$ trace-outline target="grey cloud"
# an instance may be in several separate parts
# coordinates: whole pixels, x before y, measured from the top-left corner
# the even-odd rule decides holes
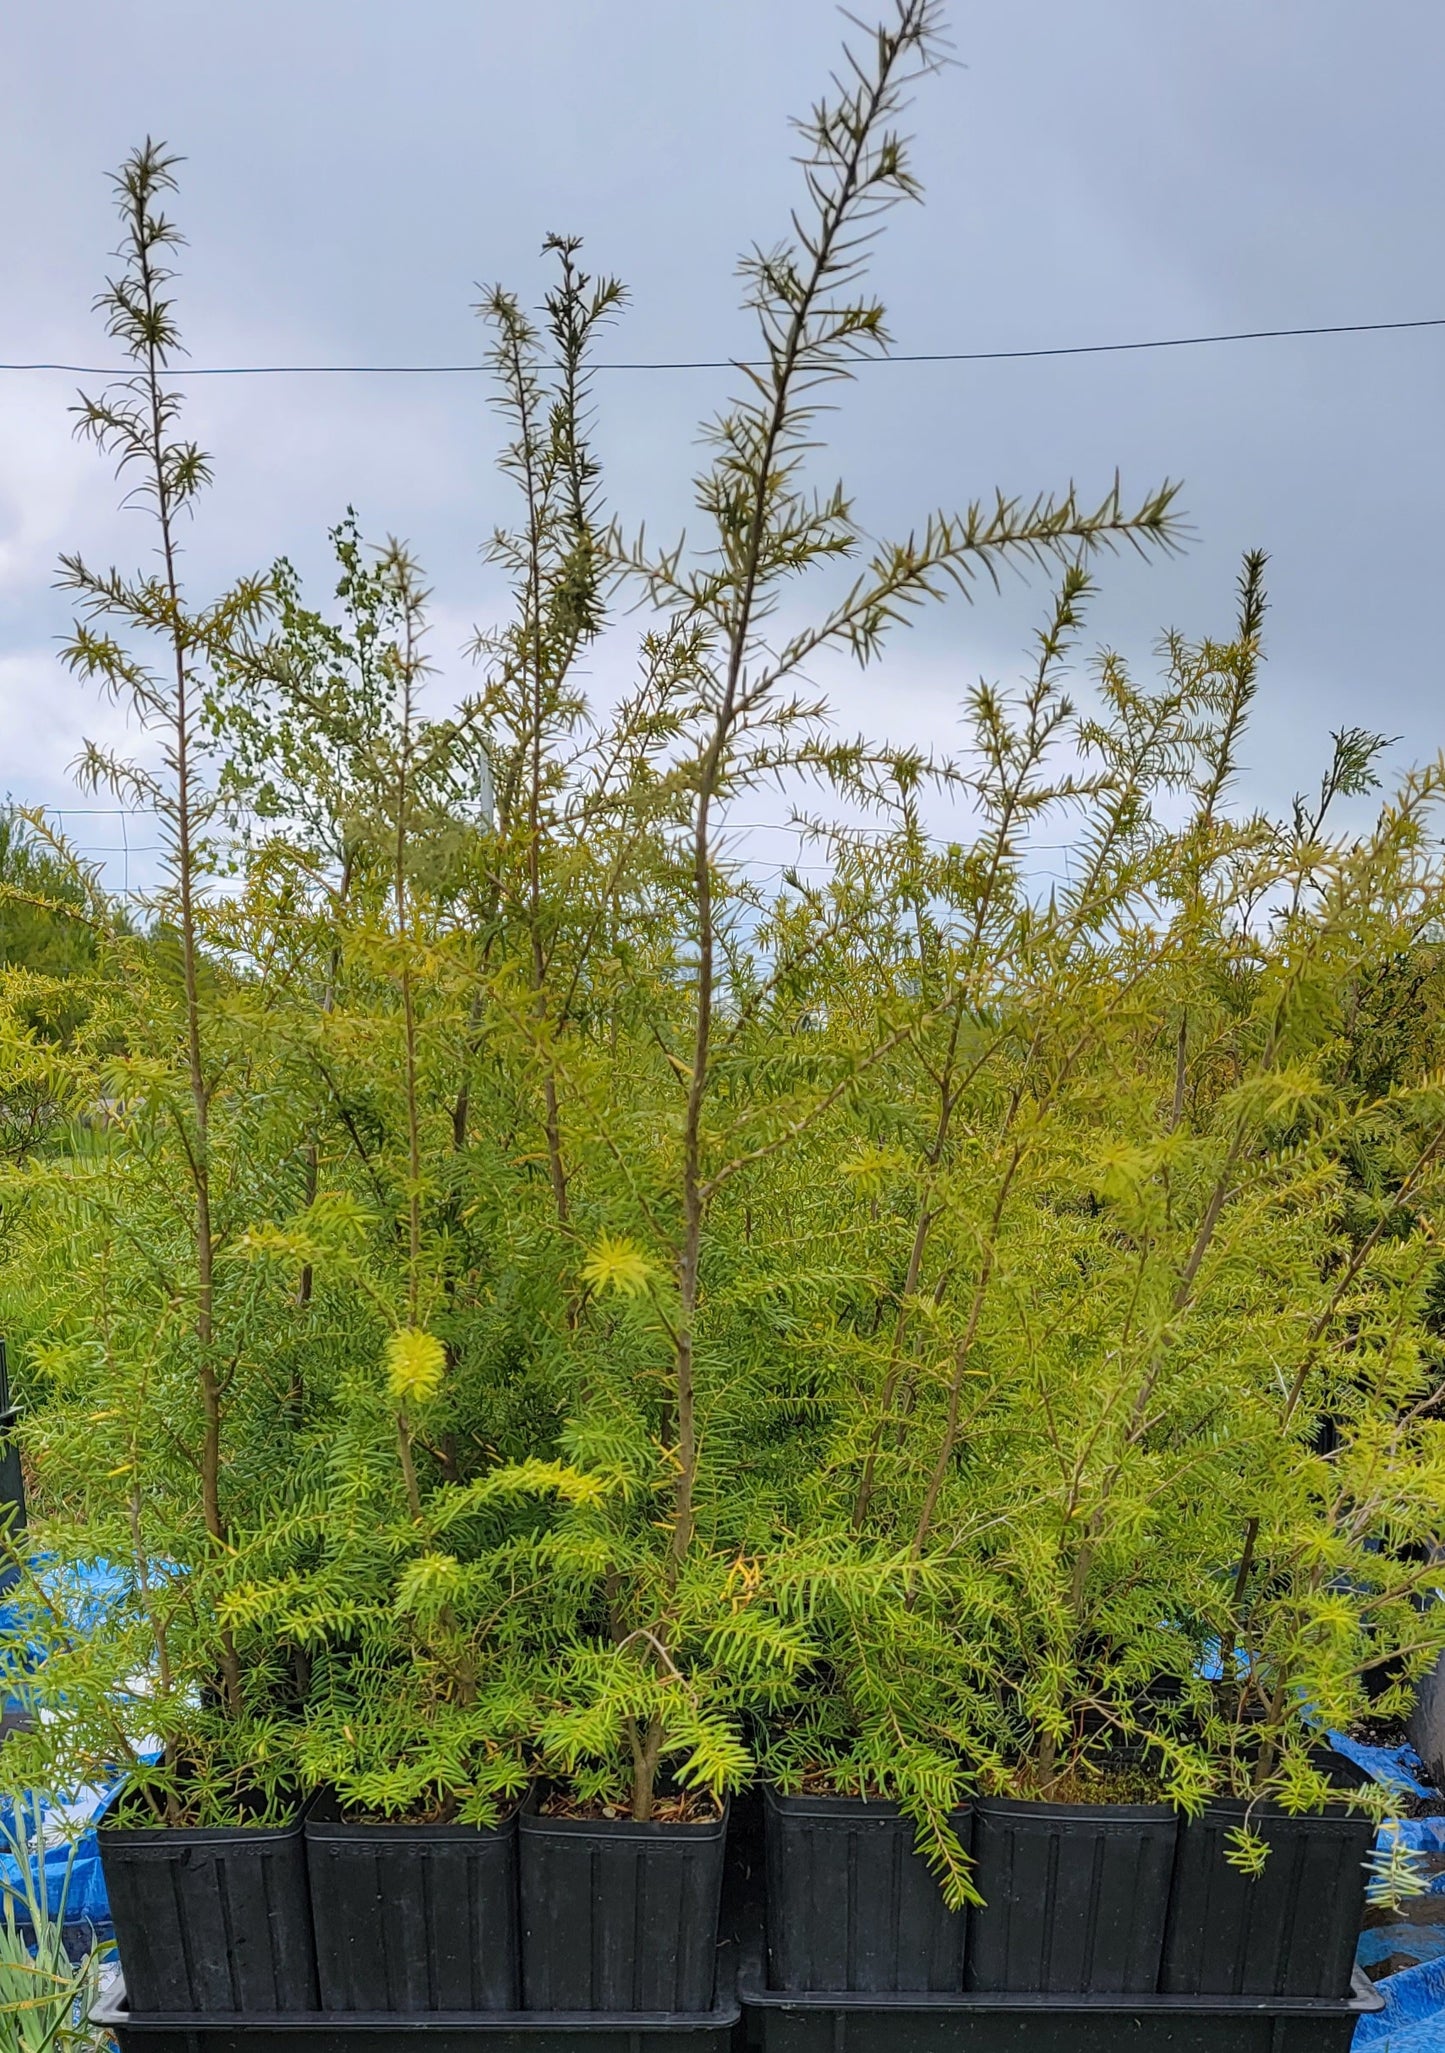
[[[541,285],[536,247],[548,229],[574,228],[635,293],[615,348],[629,357],[745,350],[731,265],[741,244],[780,233],[793,188],[786,121],[822,84],[840,24],[825,0],[431,1],[406,9],[374,0],[197,8],[183,0],[67,1],[8,11],[0,25],[0,176],[26,199],[4,222],[0,356],[94,354],[102,345],[86,309],[111,239],[104,174],[147,129],[184,150],[185,322],[196,359],[458,359],[476,355],[475,280]],[[1189,8],[1146,0],[1044,0],[954,14],[959,67],[923,87],[914,116],[928,206],[896,217],[877,269],[902,348],[1001,346],[1442,312],[1438,87],[1445,65],[1445,12],[1423,0],[1218,0]],[[1435,613],[1443,335],[1424,333],[1014,365],[869,369],[844,400],[832,455],[878,532],[1000,484],[1011,491],[1179,476],[1198,539],[1178,562],[1107,570],[1090,634],[1144,653],[1165,622],[1192,632],[1227,627],[1238,553],[1256,543],[1272,551],[1271,672],[1253,752],[1252,792],[1276,802],[1316,771],[1325,728],[1357,719],[1401,734],[1399,761],[1433,752],[1441,738]],[[408,534],[430,568],[450,626],[496,606],[474,545],[507,510],[489,463],[497,435],[478,385],[347,379],[193,387],[192,423],[217,458],[219,484],[190,541],[189,573],[204,585],[283,550],[320,575],[325,525],[354,500],[369,530]],[[103,466],[69,447],[66,380],[0,382],[0,692],[42,691],[64,614],[48,566],[61,545],[128,561],[146,537],[116,514]],[[839,684],[845,720],[895,715],[912,731],[952,736],[958,695],[975,674],[1009,667],[1041,599],[1015,591],[926,621],[876,679]],[[686,518],[696,417],[726,395],[715,376],[614,376],[598,384],[601,433],[618,510],[665,527]],[[66,756],[52,719],[28,729],[9,706],[3,785],[56,797]]]

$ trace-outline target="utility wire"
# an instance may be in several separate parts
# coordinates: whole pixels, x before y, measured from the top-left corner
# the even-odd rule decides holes
[[[1126,341],[995,350],[898,353],[856,360],[861,365],[998,362],[1175,349],[1266,340],[1445,328],[1445,316],[1405,320],[1328,324],[1189,335]],[[279,364],[167,367],[166,377],[234,377],[294,375],[474,375],[492,370],[487,363],[435,364]],[[707,371],[769,368],[765,360],[718,359],[714,360],[668,360],[602,361],[591,367],[598,371],[621,372]],[[111,378],[129,375],[124,367],[41,361],[0,364],[0,373],[50,372]]]

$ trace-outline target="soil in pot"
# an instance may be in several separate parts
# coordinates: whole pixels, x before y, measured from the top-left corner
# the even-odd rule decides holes
[[[412,2015],[437,2011],[477,2012],[515,2009],[518,1999],[516,1812],[492,1827],[437,1821],[394,1822],[346,1812],[328,1795],[313,1804],[304,1827],[321,2008],[331,2012]]]
[[[606,1813],[607,1806],[576,1806],[544,1796],[538,1809],[523,1812],[518,1822],[523,2005],[529,2010],[699,2014],[712,2008],[728,1811],[706,1806],[706,1817],[667,1817],[668,1808],[696,1812],[696,1798],[659,1806],[660,1815],[645,1823]]]
[[[979,1798],[974,1800],[974,1878],[985,1903],[970,1914],[966,1979],[969,1990],[1064,1994],[1146,1993],[1157,1990],[1177,1832],[1176,1814],[1168,1804],[1084,1803]]]
[[[916,1827],[896,1804],[885,1799],[806,1794],[787,1796],[769,1788],[765,1793],[767,1931],[770,1985],[783,1991],[885,1993],[962,1990],[968,1915],[947,1909],[940,1886],[915,1844]],[[971,1841],[972,1814],[963,1807],[950,1820],[966,1853]]]
[[[1270,1854],[1259,1876],[1249,1876],[1227,1862],[1228,1834],[1246,1822],[1245,1802],[1220,1800],[1182,1824],[1172,1886],[1161,1986],[1165,1993],[1339,1997],[1347,1992],[1365,1906],[1366,1860],[1375,1836],[1371,1819],[1342,1811],[1296,1816],[1261,1806],[1249,1813],[1250,1830],[1269,1844]]]
[[[159,1827],[148,1822],[142,1806],[121,1796],[97,1834],[121,1966],[132,2013],[268,2013],[316,2010],[318,1990],[301,1815],[284,1824],[217,1827]]]

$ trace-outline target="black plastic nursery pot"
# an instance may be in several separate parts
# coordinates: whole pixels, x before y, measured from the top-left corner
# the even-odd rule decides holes
[[[0,1338],[0,1533],[16,1544],[26,1530],[27,1518],[22,1462],[13,1434],[19,1413],[9,1403],[4,1341]],[[20,1701],[6,1700],[0,1692],[0,1740],[15,1730],[29,1729],[35,1722],[35,1715]],[[8,1594],[20,1580],[22,1569],[18,1556],[0,1561],[0,1596]]]
[[[1157,1990],[1177,1837],[1177,1815],[1168,1805],[1080,1805],[999,1799],[974,1800],[974,1879],[985,1904],[970,1915],[965,1984],[971,1991],[1058,1994],[1152,1993]]]
[[[4,1338],[0,1336],[0,1530],[7,1531],[12,1541],[25,1531],[27,1515],[22,1462],[13,1432],[20,1412],[12,1405],[9,1385],[7,1352]],[[12,1587],[19,1578],[20,1570],[18,1562],[12,1560],[0,1565],[0,1595]]]
[[[134,1823],[124,1811],[102,1823],[97,1836],[121,1965],[137,2009],[156,2014],[254,2013],[316,2010],[318,1994],[301,1816],[284,1827],[156,1828]]]
[[[781,1992],[763,1987],[760,1957],[744,1963],[739,1984],[751,2053],[1122,2053],[1331,2053],[1348,2053],[1359,2017],[1383,2009],[1383,1999],[1361,1975],[1349,1999],[1174,1998],[1155,1994],[1069,1995],[1016,1992],[862,1994]]]
[[[476,2012],[515,2010],[519,2000],[515,1813],[496,1826],[354,1822],[344,1817],[334,1797],[323,1797],[312,1806],[305,1820],[306,1861],[316,1949],[319,2006],[323,2011],[408,2015],[441,2011]]]
[[[1176,1858],[1160,1987],[1176,1993],[1338,1997],[1350,1987],[1357,1939],[1363,1919],[1367,1874],[1364,1865],[1376,1832],[1371,1819],[1341,1811],[1295,1816],[1273,1809],[1256,1809],[1250,1816],[1251,1830],[1270,1845],[1270,1854],[1260,1874],[1252,1878],[1227,1862],[1227,1834],[1245,1823],[1246,1804],[1220,1800],[1182,1826]]]
[[[714,1823],[688,1824],[555,1817],[524,1811],[518,1820],[523,2005],[527,2011],[701,2014],[712,2010],[727,1823],[726,1808]]]
[[[18,1411],[7,1407],[0,1410],[0,1526],[15,1538],[25,1530],[27,1519],[23,1472],[19,1450],[14,1438],[14,1429],[18,1420]],[[8,1564],[7,1573],[12,1579],[17,1572],[13,1564]]]
[[[963,1987],[967,1916],[947,1909],[938,1882],[915,1846],[915,1825],[893,1802],[825,1796],[784,1796],[769,1788],[765,1793],[765,1844],[769,1984],[777,1990],[866,1992],[957,1991]],[[950,1820],[966,1852],[971,1842],[972,1813],[962,1808]]]

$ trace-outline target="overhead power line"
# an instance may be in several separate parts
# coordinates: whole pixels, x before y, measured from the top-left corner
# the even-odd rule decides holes
[[[1324,324],[1095,343],[987,350],[904,352],[856,360],[861,365],[1000,362],[1177,349],[1281,339],[1381,333],[1445,328],[1445,316],[1403,320]],[[167,367],[166,377],[322,376],[327,375],[407,376],[477,375],[492,370],[488,363],[423,364],[271,364]],[[739,368],[766,369],[762,360],[714,359],[662,360],[601,361],[592,368],[605,372],[715,371]],[[0,363],[0,373],[46,372],[110,378],[128,375],[126,367],[40,361]]]

